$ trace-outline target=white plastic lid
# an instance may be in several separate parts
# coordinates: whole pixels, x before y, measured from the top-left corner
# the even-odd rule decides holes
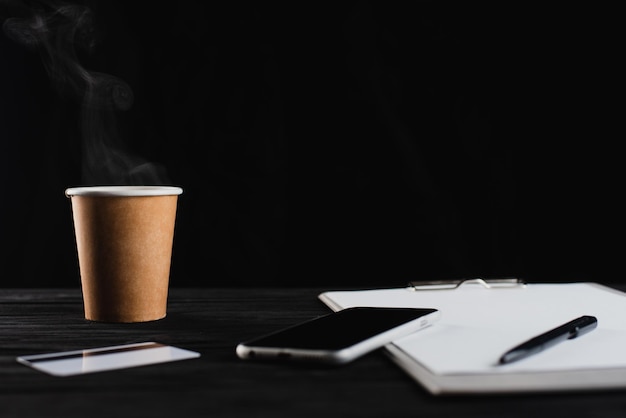
[[[138,196],[151,196],[174,195],[180,195],[183,191],[181,187],[167,186],[86,186],[80,187],[69,188],[65,190],[65,194],[67,197],[76,196],[121,196],[125,197]]]

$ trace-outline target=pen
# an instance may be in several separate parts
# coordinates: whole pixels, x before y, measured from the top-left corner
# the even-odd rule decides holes
[[[513,348],[505,353],[500,359],[500,364],[510,363],[540,352],[560,342],[578,337],[587,333],[597,327],[597,319],[592,316],[582,316],[567,323],[535,337]]]

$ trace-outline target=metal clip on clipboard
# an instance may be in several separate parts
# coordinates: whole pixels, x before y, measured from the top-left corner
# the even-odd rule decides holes
[[[452,290],[464,286],[481,286],[487,289],[498,288],[522,288],[526,287],[526,283],[523,279],[515,278],[498,278],[490,279],[475,278],[471,279],[443,280],[428,281],[410,282],[408,285],[409,289],[413,291],[428,290]]]

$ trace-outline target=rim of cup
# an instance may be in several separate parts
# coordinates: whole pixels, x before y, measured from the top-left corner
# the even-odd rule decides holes
[[[175,195],[179,195],[183,192],[182,188],[174,186],[82,186],[80,187],[73,187],[65,190],[65,194],[67,197],[78,196],[121,196],[125,197],[140,196],[152,196]]]

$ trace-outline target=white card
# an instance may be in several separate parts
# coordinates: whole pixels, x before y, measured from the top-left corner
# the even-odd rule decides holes
[[[154,342],[141,343],[81,350],[18,357],[17,361],[40,371],[56,376],[68,376],[120,369],[201,357],[199,353]]]

